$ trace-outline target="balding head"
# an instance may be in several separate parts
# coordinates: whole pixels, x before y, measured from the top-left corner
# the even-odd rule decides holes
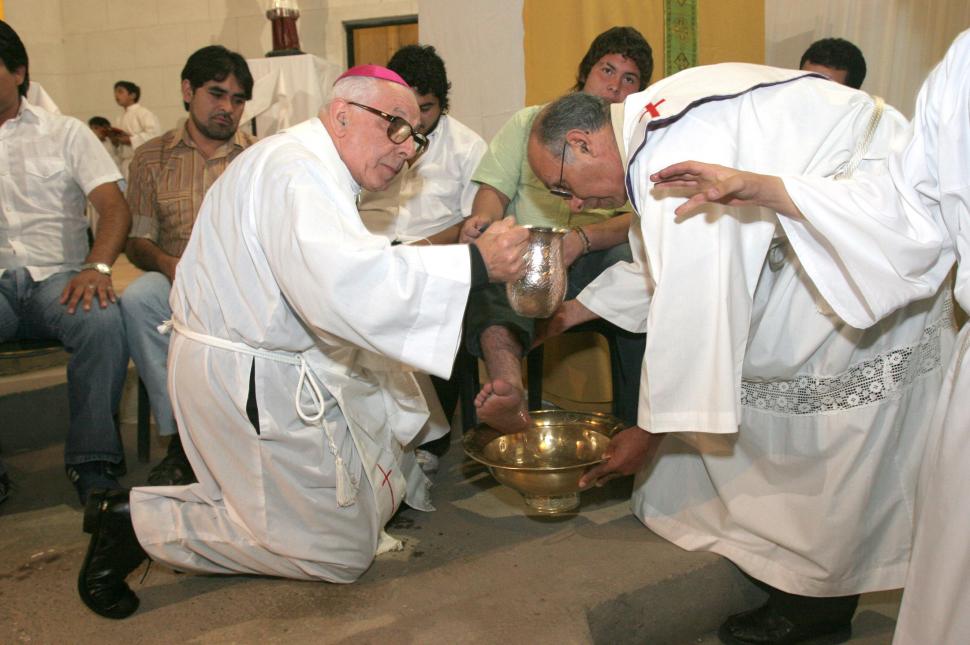
[[[403,119],[413,127],[419,122],[417,103],[410,88],[394,82],[366,76],[348,76],[338,81],[334,86],[331,100],[321,109],[319,116],[334,142],[340,157],[357,183],[367,190],[382,191],[402,168],[406,160],[416,154],[415,141],[411,137],[400,143],[393,143],[388,136],[389,120],[355,104],[360,104]]]

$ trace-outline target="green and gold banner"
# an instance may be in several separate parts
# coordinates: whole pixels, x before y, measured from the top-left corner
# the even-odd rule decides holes
[[[665,53],[664,57],[665,71],[664,76],[668,76],[698,64],[697,9],[697,0],[664,0],[664,22],[665,36],[664,41]]]

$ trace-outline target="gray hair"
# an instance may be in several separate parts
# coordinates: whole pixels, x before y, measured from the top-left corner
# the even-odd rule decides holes
[[[539,143],[552,153],[558,155],[563,149],[567,133],[575,129],[591,132],[597,131],[610,123],[610,110],[609,103],[600,97],[581,92],[574,92],[566,95],[547,105],[541,112],[533,125],[532,132]]]
[[[378,91],[378,87],[379,79],[371,77],[357,76],[350,76],[336,82],[333,86],[330,99],[327,103],[327,107],[335,99],[342,99],[346,101],[350,101],[368,104]]]

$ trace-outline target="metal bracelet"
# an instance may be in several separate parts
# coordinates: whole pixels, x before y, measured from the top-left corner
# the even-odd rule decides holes
[[[581,226],[578,226],[573,228],[580,238],[583,244],[584,249],[582,254],[584,255],[588,254],[591,250],[591,244],[589,239],[587,235]]]

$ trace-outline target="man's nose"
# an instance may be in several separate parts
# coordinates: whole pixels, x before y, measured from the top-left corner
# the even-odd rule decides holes
[[[574,196],[567,202],[572,213],[576,213],[581,212],[583,208],[584,200]]]

